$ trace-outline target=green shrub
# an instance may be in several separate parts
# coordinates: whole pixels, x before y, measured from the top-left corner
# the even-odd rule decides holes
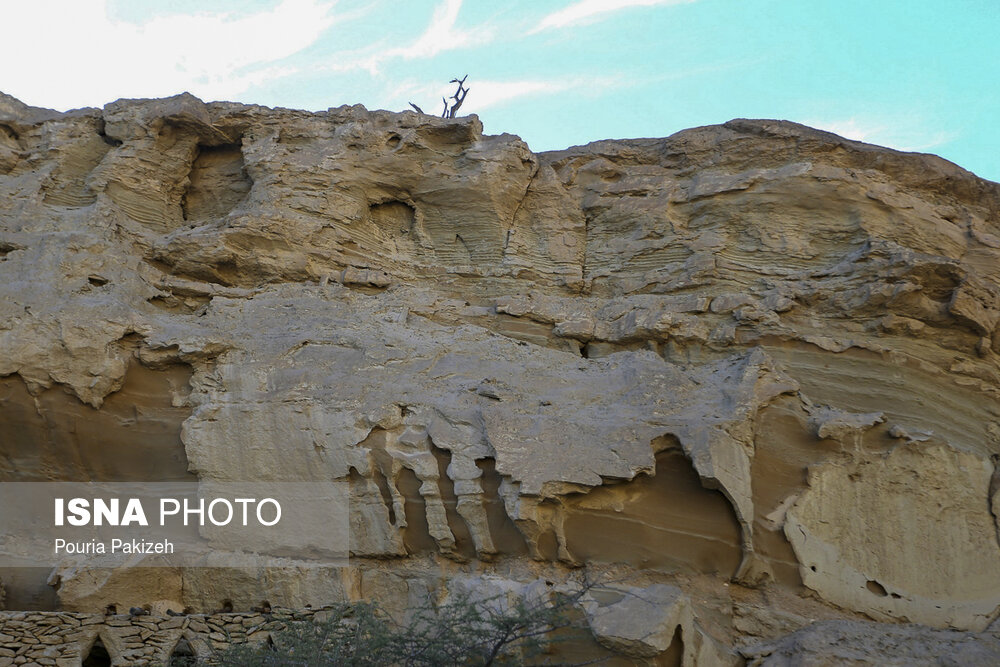
[[[347,665],[361,667],[392,664],[394,660],[393,648],[394,638],[391,621],[373,604],[365,603],[342,604],[329,611],[329,618],[323,622],[301,621],[290,621],[285,629],[272,635],[271,642],[267,644],[236,644],[216,656],[218,664],[225,667],[311,667],[317,665]]]
[[[358,667],[397,665],[405,667],[482,666],[544,662],[542,656],[560,644],[591,636],[573,609],[579,596],[562,596],[552,600],[546,595],[533,599],[522,597],[511,603],[502,595],[485,599],[475,599],[467,595],[453,595],[444,604],[417,609],[405,625],[398,625],[373,602],[348,603],[335,607],[324,620],[290,622],[286,629],[273,634],[271,643],[235,645],[217,655],[214,662],[225,667],[311,667],[331,665]]]

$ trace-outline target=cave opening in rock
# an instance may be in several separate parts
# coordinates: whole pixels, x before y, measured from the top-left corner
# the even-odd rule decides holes
[[[431,442],[431,451],[438,465],[439,477],[438,485],[445,511],[448,527],[455,539],[455,554],[462,559],[470,559],[476,556],[475,547],[468,526],[458,511],[458,500],[455,492],[454,483],[447,471],[451,461],[451,452],[438,447]]]
[[[888,593],[884,586],[877,581],[873,580],[869,580],[866,584],[867,589],[874,594],[880,597],[886,597]]]
[[[684,644],[682,627],[679,624],[676,628],[670,644],[665,652],[658,656],[656,664],[666,667],[679,667],[683,664],[684,650]]]
[[[82,667],[109,667],[113,664],[109,653],[101,639],[97,637],[89,652],[82,662]]]
[[[375,228],[385,237],[391,238],[410,234],[416,222],[416,211],[411,204],[398,200],[390,200],[370,205],[368,215]]]
[[[106,133],[106,122],[103,118],[97,119],[97,133],[103,142],[112,147],[120,147],[123,143],[121,140],[111,137]]]
[[[0,261],[4,261],[9,253],[23,248],[19,245],[8,242],[0,241]]]
[[[528,553],[528,548],[523,535],[510,517],[500,493],[502,478],[496,468],[495,458],[485,458],[476,461],[476,465],[482,472],[481,482],[483,491],[483,495],[489,529],[494,544],[500,553],[506,555],[522,555]]]
[[[100,408],[96,409],[84,403],[67,387],[58,385],[31,394],[26,383],[16,374],[0,378],[0,482],[197,482],[197,477],[188,471],[188,462],[181,436],[181,425],[192,413],[187,404],[192,369],[186,364],[168,364],[155,369],[133,362],[127,372],[122,388],[108,396]],[[52,569],[25,563],[23,567],[0,567],[0,578],[5,583],[7,608],[28,611],[57,609],[58,603],[54,589],[47,583]]]
[[[189,185],[182,199],[182,209],[184,221],[195,223],[223,218],[243,201],[252,187],[252,180],[246,170],[240,142],[215,146],[199,145],[197,155],[193,162],[189,176]]]
[[[197,664],[197,658],[190,644],[183,636],[178,642],[172,652],[168,664],[169,667],[189,667]]]
[[[406,523],[403,533],[403,540],[408,554],[427,553],[433,553],[437,551],[437,544],[431,535],[426,513],[426,502],[420,491],[421,482],[415,473],[408,468],[401,468],[395,482],[399,491],[404,497],[404,511]]]
[[[182,363],[155,370],[133,362],[121,389],[109,395],[99,410],[84,404],[66,386],[56,385],[32,395],[23,381],[15,374],[0,379],[0,481],[23,482],[35,481],[122,482],[147,481],[170,482],[194,482],[197,478],[188,471],[188,463],[181,436],[181,423],[191,415],[186,404],[191,368]]]
[[[703,487],[697,473],[683,451],[675,445],[656,454],[655,475],[641,475],[630,481],[607,483],[584,494],[575,494],[567,497],[564,505],[566,545],[571,556],[579,560],[622,563],[649,569],[729,574],[735,571],[741,560],[740,528],[733,509],[721,492]]]

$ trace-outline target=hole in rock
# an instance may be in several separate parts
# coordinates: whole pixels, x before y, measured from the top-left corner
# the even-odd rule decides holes
[[[377,230],[385,237],[395,237],[409,234],[414,228],[416,217],[416,212],[413,206],[398,200],[393,200],[371,205],[369,209],[369,218]]]
[[[387,509],[390,524],[396,525],[396,518],[394,505],[393,501],[386,477],[378,465],[373,466],[373,476],[382,498],[383,502]]]
[[[240,285],[243,277],[239,266],[232,260],[223,260],[208,268],[215,275],[208,279],[212,282],[217,282],[224,285],[231,286],[235,286]]]
[[[389,523],[395,526],[397,521],[393,498],[387,475],[392,475],[392,459],[386,448],[386,442],[387,432],[380,428],[374,428],[359,446],[371,450],[372,460],[371,466],[374,480],[379,490],[383,503],[387,509]]]
[[[197,664],[197,658],[190,644],[183,636],[178,642],[171,654],[168,665],[171,667],[189,667]]]
[[[0,378],[0,431],[4,436],[0,441],[0,481],[92,481],[113,482],[136,481],[196,481],[196,477],[188,472],[188,462],[180,435],[182,422],[190,416],[190,408],[175,406],[189,391],[190,367],[179,363],[156,371],[133,362],[120,390],[109,395],[99,410],[84,404],[64,386],[56,385],[32,397],[22,379],[14,375]]]
[[[558,558],[558,538],[554,531],[550,529],[542,532],[538,537],[537,548],[538,555],[541,559],[549,561],[556,561]]]
[[[0,124],[0,173],[5,174],[13,170],[21,158],[21,147],[18,135],[13,129],[5,125]]]
[[[522,555],[528,552],[527,545],[523,536],[507,513],[505,505],[499,491],[502,480],[501,475],[496,471],[495,460],[490,457],[476,461],[477,465],[482,472],[481,482],[489,529],[494,545],[499,552],[506,555]]]
[[[467,524],[457,511],[457,497],[454,490],[454,483],[447,473],[447,469],[451,462],[451,453],[432,444],[431,450],[437,462],[439,473],[439,489],[445,509],[448,525],[455,539],[455,552],[460,556],[467,559],[475,558],[476,552]]]
[[[21,147],[16,134],[9,128],[0,124],[0,174],[6,174],[12,172],[18,164],[22,158]]]
[[[401,137],[397,134],[393,134],[389,136],[386,142],[386,146],[390,148],[390,149],[394,149],[400,145],[401,141]]]
[[[654,664],[660,667],[680,667],[683,663],[684,651],[684,647],[682,627],[678,625],[675,631],[670,644],[665,652],[657,657]]]
[[[103,118],[98,121],[97,133],[104,143],[112,147],[117,147],[122,145],[122,141],[111,137],[106,134],[106,124]]]
[[[14,244],[0,241],[0,261],[3,261],[8,253],[17,250],[22,249],[21,246]]]
[[[887,596],[888,594],[887,590],[878,582],[874,580],[869,580],[866,584],[867,589],[874,594],[883,597]]]
[[[426,514],[426,504],[419,492],[421,483],[414,472],[407,468],[401,468],[396,480],[396,487],[405,498],[404,509],[407,525],[403,532],[403,539],[407,552],[412,554],[417,553],[434,552],[438,551],[436,543],[430,534]]]
[[[199,145],[197,155],[193,163],[189,177],[190,182],[182,201],[183,216],[186,221],[205,221],[224,217],[241,203],[252,187],[252,181],[246,171],[241,146],[237,143],[218,146],[207,146]]]
[[[642,475],[628,482],[608,483],[585,493],[566,496],[564,529],[570,555],[577,560],[626,563],[638,567],[672,571],[678,569],[699,572],[730,574],[735,571],[741,560],[740,528],[730,504],[719,491],[704,488],[690,462],[680,449],[675,446],[656,454],[655,475]]]
[[[113,664],[109,653],[99,637],[94,643],[86,657],[82,662],[82,667],[109,667]]]
[[[88,281],[90,285],[97,286],[103,286],[108,284],[108,280],[99,276],[92,276],[94,275],[88,277]]]
[[[66,388],[58,385],[32,396],[18,375],[0,377],[0,482],[96,481],[101,482],[154,481],[194,482],[197,478],[188,471],[188,461],[180,435],[182,422],[190,416],[189,407],[177,407],[188,394],[191,369],[181,363],[155,370],[133,363],[120,390],[108,396],[100,410],[84,404]],[[46,583],[52,568],[31,567],[26,561],[25,567],[0,567],[0,578],[6,587],[6,608],[29,611],[56,609],[55,589]]]

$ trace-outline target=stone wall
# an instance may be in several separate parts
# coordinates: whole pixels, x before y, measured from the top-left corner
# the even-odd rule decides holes
[[[283,629],[289,620],[309,620],[324,609],[287,610],[275,609],[269,614],[226,613],[177,616],[164,616],[117,614],[112,615],[63,612],[0,612],[0,667],[15,665],[50,665],[62,667],[78,667],[89,658],[90,664],[115,666],[168,665],[172,658],[192,657],[201,660],[209,658],[216,650],[234,643],[269,641],[271,632]]]

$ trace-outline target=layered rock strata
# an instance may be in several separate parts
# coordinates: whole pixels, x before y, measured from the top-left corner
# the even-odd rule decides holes
[[[346,106],[317,113],[202,101],[185,95],[58,113],[0,97],[0,480],[347,481],[352,485],[350,567],[276,568],[263,556],[239,569],[3,571],[8,607],[87,611],[163,598],[205,611],[225,597],[247,606],[264,596],[292,607],[375,596],[399,611],[473,573],[521,582],[589,573],[633,587],[678,586],[690,596],[683,622],[730,651],[799,630],[820,619],[866,619],[982,632],[1000,612],[1000,561],[996,460],[1000,446],[1000,188],[934,156],[899,153],[786,122],[738,120],[655,139],[608,141],[537,155],[512,135],[487,136],[476,116],[448,120]],[[620,636],[610,620],[607,643],[646,660],[665,644]]]

